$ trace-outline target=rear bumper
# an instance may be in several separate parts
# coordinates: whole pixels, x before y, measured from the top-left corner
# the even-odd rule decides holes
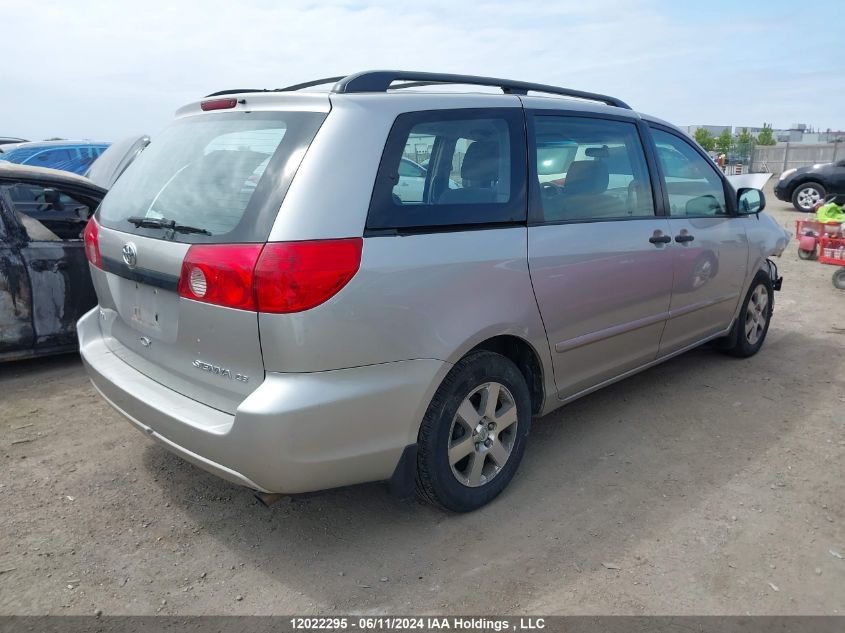
[[[265,492],[299,493],[391,478],[405,447],[416,442],[419,422],[450,364],[430,359],[411,360],[339,370],[309,373],[267,373],[264,382],[243,401],[232,416],[182,395],[140,373],[108,350],[99,325],[99,311],[96,307],[80,320],[77,327],[81,355],[94,386],[110,404],[140,430],[190,462],[229,481]]]

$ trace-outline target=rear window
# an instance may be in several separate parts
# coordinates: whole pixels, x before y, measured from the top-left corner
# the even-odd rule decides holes
[[[176,121],[157,137],[117,181],[104,200],[98,213],[98,222],[109,228],[151,237],[191,243],[265,242],[298,163],[325,117],[323,113],[301,112],[264,113],[234,112],[187,117]],[[139,219],[161,221],[162,227],[137,226]],[[167,227],[174,225],[183,228],[175,230]]]

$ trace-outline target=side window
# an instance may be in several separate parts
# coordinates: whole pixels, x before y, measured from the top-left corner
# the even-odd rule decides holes
[[[655,211],[647,164],[636,124],[622,121],[561,116],[538,115],[534,117],[536,161],[543,220],[551,222],[654,217]]]
[[[421,177],[425,179],[426,171],[422,166],[415,163],[411,160],[403,157],[400,162],[398,172],[400,177]]]
[[[664,178],[670,208],[669,212],[670,216],[682,216],[707,217],[724,216],[728,214],[723,183],[716,171],[690,144],[676,135],[657,129],[651,129]]]
[[[15,206],[14,210],[17,220],[31,241],[73,241],[81,239],[86,222],[92,211],[89,206],[66,193],[34,185],[19,184],[9,188],[9,192]]]
[[[398,172],[398,182],[393,189],[393,194],[397,196],[403,204],[419,204],[423,202],[424,191],[426,175],[426,170],[420,165],[408,158],[404,157],[400,161]]]
[[[386,229],[496,223],[524,221],[526,216],[525,177],[525,149],[521,111],[516,108],[498,109],[449,110],[408,113],[398,116],[389,135],[377,176],[367,222],[367,229]]]
[[[54,168],[59,168],[72,162],[72,157],[68,149],[55,149],[40,152],[27,162],[29,164]]]

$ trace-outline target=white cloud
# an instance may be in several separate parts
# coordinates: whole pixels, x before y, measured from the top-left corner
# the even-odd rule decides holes
[[[789,84],[780,73],[778,55],[797,45],[775,23],[758,21],[751,25],[725,21],[725,15],[673,17],[653,2],[590,0],[539,3],[430,1],[426,2],[304,2],[240,1],[129,2],[40,0],[36,3],[0,0],[0,15],[4,28],[0,133],[38,138],[51,135],[111,139],[137,132],[156,133],[179,105],[215,90],[233,87],[277,87],[314,78],[373,68],[401,68],[504,76],[614,94],[641,110],[682,124],[709,123],[758,125],[769,119],[782,126],[800,119],[821,126],[842,126],[843,73],[817,95],[801,83],[807,74],[793,68]],[[737,42],[737,49],[714,45],[709,32],[718,23],[719,42]]]

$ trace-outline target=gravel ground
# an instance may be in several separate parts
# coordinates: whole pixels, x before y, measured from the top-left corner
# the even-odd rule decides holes
[[[0,365],[0,614],[281,614],[304,613],[831,614],[845,609],[845,295],[829,283],[833,267],[798,260],[794,241],[780,263],[785,280],[767,342],[759,355],[743,362],[702,348],[587,397],[536,422],[521,471],[506,493],[491,505],[470,515],[448,515],[419,504],[393,500],[381,485],[366,485],[283,501],[267,510],[247,490],[225,483],[171,455],[130,427],[93,392],[77,355]],[[787,227],[798,215],[769,195],[770,211]]]

